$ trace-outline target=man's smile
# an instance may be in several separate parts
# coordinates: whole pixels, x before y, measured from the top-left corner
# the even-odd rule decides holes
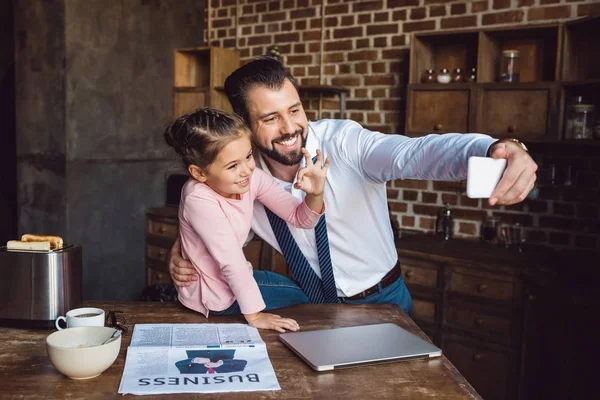
[[[274,142],[281,145],[285,147],[291,148],[295,146],[298,140],[299,133],[295,133],[284,139],[275,140]]]

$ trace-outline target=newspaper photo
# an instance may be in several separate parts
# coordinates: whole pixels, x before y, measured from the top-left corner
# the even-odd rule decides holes
[[[250,391],[281,390],[268,355],[266,347],[259,334],[257,329],[244,324],[136,324],[127,353],[124,370],[118,393],[142,395],[149,394],[232,392]]]

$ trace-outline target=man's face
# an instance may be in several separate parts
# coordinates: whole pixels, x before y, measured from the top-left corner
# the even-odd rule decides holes
[[[302,158],[301,148],[305,146],[307,134],[308,122],[297,91],[287,78],[280,90],[274,90],[261,86],[253,87],[247,94],[247,103],[254,143],[263,155],[279,163],[290,166],[298,164]]]

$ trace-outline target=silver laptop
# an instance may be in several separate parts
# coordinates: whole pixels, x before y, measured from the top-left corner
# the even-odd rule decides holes
[[[316,371],[326,371],[335,369],[394,362],[412,359],[438,357],[442,354],[441,349],[392,323],[379,324],[322,330],[293,332],[280,334],[280,340]]]

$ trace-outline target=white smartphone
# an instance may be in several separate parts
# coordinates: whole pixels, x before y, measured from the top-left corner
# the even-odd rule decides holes
[[[495,159],[487,157],[477,157],[473,156],[468,159],[467,188],[467,196],[470,198],[489,198],[495,188],[500,180],[506,168],[506,159]]]

